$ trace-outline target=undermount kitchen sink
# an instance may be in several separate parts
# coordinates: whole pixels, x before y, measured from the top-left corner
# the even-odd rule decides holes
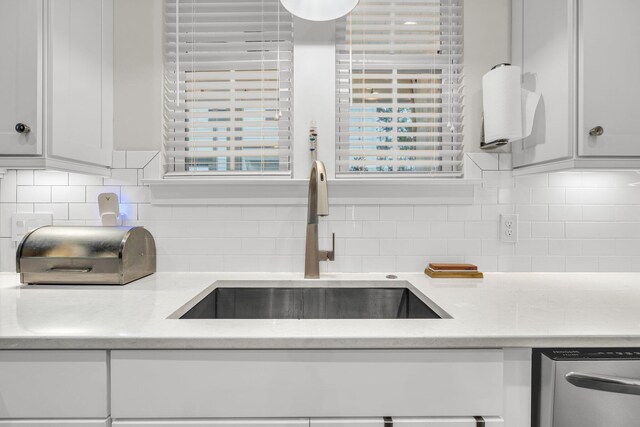
[[[451,318],[448,314],[418,292],[419,296],[410,289],[411,283],[402,281],[388,282],[341,282],[331,281],[321,282],[285,281],[274,282],[264,281],[218,281],[191,301],[174,313],[170,318],[187,319],[432,319]]]

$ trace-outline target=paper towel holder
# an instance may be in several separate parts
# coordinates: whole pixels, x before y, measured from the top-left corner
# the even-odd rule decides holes
[[[493,141],[487,142],[485,136],[485,126],[484,113],[482,119],[482,128],[481,135],[480,148],[484,150],[492,150],[505,145],[509,142],[507,139],[500,139]],[[511,63],[505,63],[500,63],[492,67],[491,70],[503,67],[508,67],[512,65]]]

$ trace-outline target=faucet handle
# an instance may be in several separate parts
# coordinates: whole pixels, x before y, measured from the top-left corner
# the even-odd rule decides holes
[[[335,259],[335,233],[332,233],[332,247],[331,251],[328,251],[327,254],[327,259],[330,261],[334,261]]]
[[[320,260],[324,261],[325,260],[330,261],[334,261],[335,259],[335,233],[332,233],[332,249],[329,251],[319,251],[319,256]]]

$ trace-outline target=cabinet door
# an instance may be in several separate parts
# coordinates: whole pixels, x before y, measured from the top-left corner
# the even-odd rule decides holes
[[[0,62],[0,155],[34,155],[43,153],[40,134],[42,74],[42,30],[43,0],[1,0],[0,5],[0,51],[2,55]],[[31,131],[27,133],[19,133],[14,129],[19,122],[27,125]]]
[[[28,420],[39,419],[46,420],[57,419],[59,424],[61,419],[105,419],[108,415],[108,384],[107,355],[106,351],[44,350],[1,350],[0,355],[0,421],[16,419]]]
[[[638,45],[640,38],[640,28],[637,24],[637,18],[640,14],[640,3],[636,0],[621,0],[591,1],[579,0],[579,71],[580,75],[579,102],[579,156],[640,156],[640,116],[638,112],[638,103],[640,99],[640,86],[637,81],[640,76],[640,49]],[[590,130],[600,125],[605,131],[599,136],[589,135]]]
[[[548,0],[514,0],[514,5],[519,4],[519,14],[514,15],[513,28],[515,34],[521,34],[522,43],[515,45],[514,59],[520,56],[523,75],[523,87],[542,94],[542,99],[536,113],[532,135],[523,140],[512,142],[513,164],[515,168],[570,158],[574,155],[575,135],[574,104],[575,62],[572,55],[573,43],[572,25],[575,20],[572,15],[573,9],[567,5],[572,1]]]
[[[113,138],[113,64],[113,0],[56,0],[49,3],[48,59],[49,69],[48,132],[49,156],[68,159],[104,166],[111,166]]]
[[[108,427],[108,420],[103,420],[0,420],[0,427]]]
[[[260,419],[251,419],[235,420],[231,419],[225,420],[155,420],[151,421],[143,420],[138,421],[134,420],[121,420],[113,420],[112,426],[117,427],[160,427],[165,426],[170,427],[174,426],[187,427],[309,427],[309,419],[270,419],[266,420]]]
[[[388,426],[401,427],[475,427],[479,425],[493,427],[503,426],[503,421],[499,418],[459,417],[430,417],[422,418],[390,417],[385,420],[384,418],[365,418],[343,419],[316,419],[312,418],[310,421],[310,427],[384,427]]]

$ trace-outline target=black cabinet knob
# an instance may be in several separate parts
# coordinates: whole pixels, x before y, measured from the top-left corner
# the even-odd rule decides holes
[[[30,132],[30,128],[29,126],[22,123],[18,123],[17,125],[16,123],[15,129],[17,133],[25,133],[25,134]]]

